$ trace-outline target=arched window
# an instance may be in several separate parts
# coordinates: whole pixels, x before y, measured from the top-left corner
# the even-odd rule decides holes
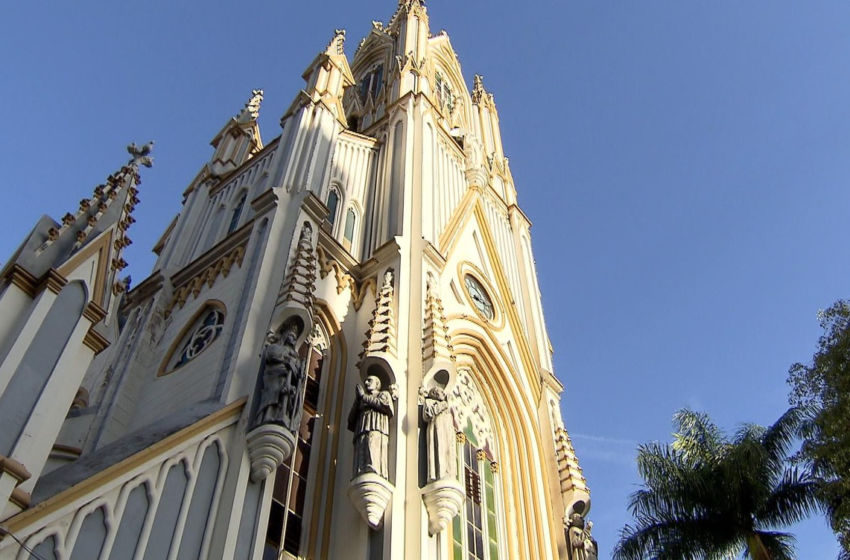
[[[383,68],[383,64],[376,64],[361,80],[358,89],[358,94],[361,102],[365,105],[368,98],[371,97],[373,101],[377,99],[378,93],[382,84]]]
[[[437,102],[440,108],[450,114],[453,112],[455,99],[449,81],[439,72],[437,72],[435,78],[435,91]]]
[[[324,357],[327,346],[327,339],[324,333],[317,327],[300,350],[299,355],[306,360],[307,376],[304,388],[303,411],[297,445],[291,456],[277,469],[274,479],[274,487],[263,555],[263,559],[276,560],[281,557],[301,557],[301,543],[304,524],[305,502],[307,494],[307,483],[315,428],[321,424],[317,423],[319,408],[320,387],[322,382]],[[280,550],[288,554],[281,556]]]
[[[158,375],[166,375],[182,367],[194,359],[211,345],[220,335],[223,329],[225,313],[218,307],[210,306],[199,315],[188,331],[182,338],[180,344],[174,347],[165,363],[165,366]]]
[[[497,511],[495,489],[495,477],[498,467],[497,463],[488,460],[486,453],[476,447],[467,435],[463,443],[459,444],[460,472],[465,490],[466,498],[463,512],[453,519],[453,560],[497,560],[499,556],[499,549]]]
[[[351,251],[353,243],[356,221],[356,214],[353,208],[349,208],[346,214],[346,218],[344,228],[343,245],[346,250]]]
[[[234,208],[228,230],[227,234],[231,233],[237,229],[247,196],[247,194],[243,192],[238,202]]]
[[[466,497],[463,509],[452,521],[452,560],[496,560],[501,559],[499,541],[501,509],[497,494],[497,483],[498,463],[494,460],[495,445],[489,413],[468,371],[462,369],[458,374],[458,381],[452,394],[456,403],[467,403],[456,408],[456,419],[461,427],[458,433],[458,474],[465,491]]]
[[[339,203],[339,195],[335,189],[331,189],[328,195],[327,202],[327,206],[329,213],[327,219],[331,226],[333,227],[336,218],[337,210]]]

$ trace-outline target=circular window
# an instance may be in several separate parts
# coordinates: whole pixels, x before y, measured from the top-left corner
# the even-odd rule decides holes
[[[479,280],[470,274],[465,274],[464,279],[465,287],[477,311],[481,316],[489,321],[493,320],[495,316],[493,303],[487,292]]]

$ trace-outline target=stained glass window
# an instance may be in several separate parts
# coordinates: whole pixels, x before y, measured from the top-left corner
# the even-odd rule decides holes
[[[452,560],[498,560],[499,552],[494,473],[484,452],[478,450],[471,441],[465,438],[464,443],[459,445],[461,470],[466,497],[463,512],[454,518],[452,526],[453,537],[452,548]]]
[[[358,94],[361,102],[365,104],[370,95],[373,100],[377,99],[378,93],[382,84],[383,66],[379,64],[371,69],[361,80],[358,89]]]
[[[437,72],[435,78],[435,92],[438,104],[441,109],[445,110],[448,114],[452,113],[454,105],[454,96],[450,84],[441,73]]]
[[[182,348],[174,365],[173,369],[178,369],[196,357],[213,343],[220,334],[223,328],[224,318],[224,313],[218,309],[210,309],[203,317],[201,321],[193,331]]]

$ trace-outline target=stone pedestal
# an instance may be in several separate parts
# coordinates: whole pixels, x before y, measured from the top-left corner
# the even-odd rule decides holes
[[[296,438],[290,431],[281,426],[274,424],[263,424],[250,431],[247,436],[247,444],[251,466],[251,473],[250,477],[253,482],[261,482],[280,466],[285,460],[291,456],[296,444]]]
[[[357,509],[372,529],[379,529],[383,523],[383,516],[394,490],[394,486],[378,475],[373,473],[366,473],[355,478],[350,482],[348,494]]]
[[[465,495],[463,486],[459,481],[452,479],[433,481],[422,489],[422,496],[429,519],[429,535],[433,536],[445,529],[459,512],[464,503]]]

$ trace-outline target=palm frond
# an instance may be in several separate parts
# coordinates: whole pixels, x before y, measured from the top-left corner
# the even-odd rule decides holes
[[[784,463],[794,442],[800,437],[801,429],[804,426],[807,415],[807,410],[797,407],[791,407],[775,422],[765,430],[762,440],[763,446],[773,461],[780,464]]]
[[[794,545],[796,541],[793,535],[788,533],[774,532],[757,532],[756,534],[767,553],[765,560],[796,560]],[[751,555],[755,558],[759,558],[753,555],[751,550]]]
[[[818,499],[818,491],[821,483],[809,473],[805,471],[800,471],[796,468],[789,468],[785,472],[782,480],[776,487],[764,505],[763,509],[756,514],[760,527],[783,527],[791,525],[807,518],[821,509],[821,505]]]
[[[695,412],[688,409],[683,409],[675,412],[673,420],[676,431],[673,435],[674,440],[672,444],[673,449],[681,453],[686,460],[697,463],[701,462],[712,461],[722,455],[727,444],[725,436],[718,426],[712,422],[708,414]]]
[[[613,560],[643,560],[647,558],[658,560],[689,560],[722,558],[738,555],[744,548],[744,542],[735,528],[721,520],[703,517],[693,518],[662,518],[638,518],[635,526],[628,525],[621,531],[620,540],[614,551]]]

